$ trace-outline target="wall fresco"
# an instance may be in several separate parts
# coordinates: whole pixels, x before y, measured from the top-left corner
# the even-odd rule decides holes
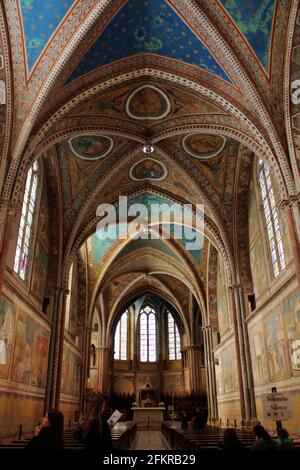
[[[250,259],[251,269],[253,281],[254,291],[257,298],[268,288],[268,283],[266,262],[264,249],[263,244],[261,237],[258,237],[252,247],[250,251]]]
[[[43,388],[46,386],[47,372],[48,358],[49,336],[49,332],[41,326],[37,326],[35,333],[34,345],[33,358],[31,380],[31,384],[41,388]]]
[[[72,351],[66,346],[64,346],[63,355],[62,374],[61,391],[66,394],[75,396],[79,396],[80,384],[81,360],[79,356]]]
[[[34,262],[32,278],[31,285],[31,289],[36,296],[40,299],[42,299],[45,291],[47,281],[48,259],[48,253],[44,249],[38,239],[36,242]]]
[[[228,393],[235,392],[238,390],[237,369],[237,361],[235,348],[235,344],[229,344],[222,351],[215,355],[219,362],[215,367],[216,374],[217,390],[218,395],[222,395]]]
[[[265,383],[269,381],[269,377],[267,364],[266,357],[266,350],[264,334],[263,326],[263,322],[262,320],[249,327],[249,337],[251,356],[253,375],[254,384],[259,385]]]
[[[15,342],[13,359],[12,366],[12,372],[11,376],[12,380],[25,384],[30,384],[31,365],[33,352],[35,328],[35,323],[33,319],[23,312],[19,312],[17,322]]]
[[[0,344],[1,348],[0,361],[0,378],[4,379],[8,379],[9,373],[9,369],[12,358],[13,350],[13,340],[16,318],[16,309],[15,305],[3,297],[0,297]]]

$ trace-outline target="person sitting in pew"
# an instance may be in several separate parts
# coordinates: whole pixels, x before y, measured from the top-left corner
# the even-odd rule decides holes
[[[245,450],[245,446],[244,445],[237,437],[235,429],[231,428],[227,428],[224,432],[223,437],[223,441],[220,445],[221,450],[225,450],[236,451]]]
[[[103,416],[103,410],[105,405],[105,401],[101,395],[97,394],[92,400],[91,403],[90,408],[87,414],[83,427],[83,441],[85,449],[90,451],[99,453],[104,452],[110,452],[113,447],[111,433],[108,425],[106,420]]]
[[[259,424],[254,426],[253,431],[256,438],[256,439],[251,448],[251,450],[267,451],[272,450],[279,450],[280,448],[279,443],[272,439],[272,438],[265,428],[261,425]]]
[[[51,410],[43,417],[38,425],[35,429],[34,435],[31,440],[27,443],[26,449],[30,449],[53,450],[63,449],[64,444],[63,441],[64,417],[62,413],[58,410]]]

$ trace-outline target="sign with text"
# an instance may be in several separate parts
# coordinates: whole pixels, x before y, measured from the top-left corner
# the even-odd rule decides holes
[[[292,396],[288,393],[274,393],[270,394],[264,395],[262,396],[263,401],[264,419],[271,419],[276,421],[279,420],[286,420],[292,418],[293,413],[292,412]]]
[[[109,426],[114,426],[119,420],[122,416],[122,413],[120,412],[116,409],[107,421],[107,422]]]

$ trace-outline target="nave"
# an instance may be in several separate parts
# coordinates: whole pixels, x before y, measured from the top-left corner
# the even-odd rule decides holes
[[[71,433],[80,424],[85,437],[95,424],[99,439],[105,435],[117,447],[201,448],[215,446],[227,427],[250,433],[259,422],[273,438],[282,425],[295,442],[300,434],[300,31],[300,0],[1,0],[0,11],[0,446],[24,446],[30,436],[36,444],[46,438],[48,445],[84,447]],[[189,423],[198,418],[206,430],[203,436],[161,423]],[[118,422],[106,432],[114,412]],[[95,396],[102,402],[93,408]],[[131,440],[136,425],[135,445]]]
[[[150,430],[144,430],[140,431],[137,431],[135,438],[130,447],[130,450],[169,450],[171,449],[163,435],[161,431],[154,430],[148,431]]]

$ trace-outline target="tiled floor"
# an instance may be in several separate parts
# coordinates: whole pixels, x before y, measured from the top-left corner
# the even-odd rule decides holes
[[[169,450],[170,448],[167,442],[160,431],[156,430],[147,430],[143,431],[138,431],[135,439],[131,447],[131,450]]]

